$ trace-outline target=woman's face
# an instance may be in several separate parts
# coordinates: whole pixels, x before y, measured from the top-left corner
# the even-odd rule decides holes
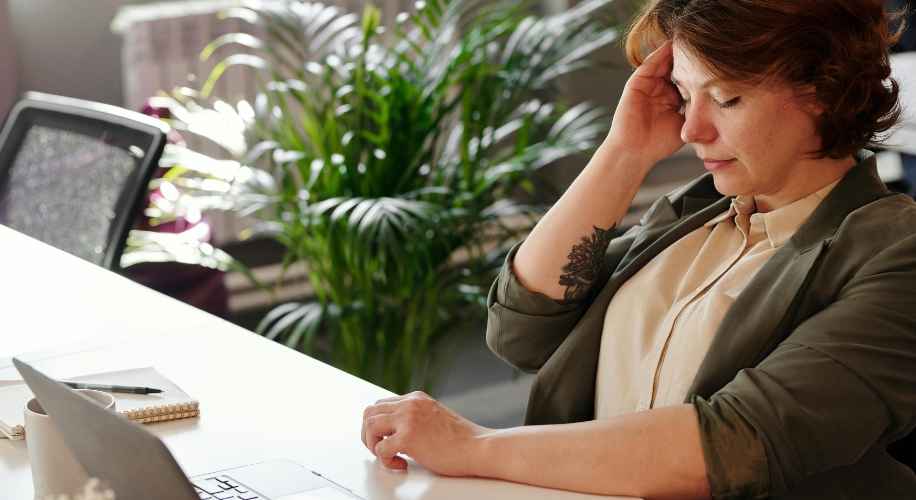
[[[788,88],[750,93],[746,95],[733,95],[716,86],[711,77],[691,54],[680,49],[675,42],[673,54],[673,68],[671,79],[685,101],[685,122],[681,131],[681,140],[692,145],[708,170],[712,172],[717,190],[724,195],[733,196],[778,197],[807,177],[805,169],[810,167],[807,153],[819,149],[820,143],[813,120]]]

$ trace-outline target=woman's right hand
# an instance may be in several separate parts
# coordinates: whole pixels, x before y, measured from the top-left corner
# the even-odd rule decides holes
[[[674,153],[684,145],[680,133],[685,118],[680,113],[682,102],[681,96],[670,80],[673,64],[672,45],[670,40],[649,55],[628,80],[614,115],[612,127],[605,141],[606,145],[618,151],[624,151],[646,158],[646,164],[651,166]]]

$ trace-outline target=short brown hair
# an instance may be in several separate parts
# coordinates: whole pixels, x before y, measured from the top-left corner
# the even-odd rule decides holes
[[[692,53],[723,86],[735,89],[766,88],[774,84],[785,84],[799,92],[798,96],[822,111],[814,117],[822,148],[814,153],[819,157],[844,158],[869,144],[880,144],[880,135],[896,124],[900,116],[897,82],[890,77],[889,48],[898,39],[902,28],[892,33],[887,25],[900,14],[887,14],[882,0],[651,0],[631,25],[626,40],[626,55],[635,68],[649,53],[670,39]]]

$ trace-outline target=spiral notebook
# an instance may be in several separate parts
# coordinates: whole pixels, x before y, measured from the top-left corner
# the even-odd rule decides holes
[[[196,417],[200,415],[199,402],[192,398],[167,378],[153,368],[147,367],[106,373],[66,378],[73,381],[116,385],[143,386],[161,389],[162,393],[145,395],[122,393],[111,393],[115,400],[117,413],[133,421],[140,423],[148,423]],[[17,440],[25,439],[26,435],[23,419],[23,408],[25,403],[34,396],[23,381],[0,381],[0,439],[5,438]]]

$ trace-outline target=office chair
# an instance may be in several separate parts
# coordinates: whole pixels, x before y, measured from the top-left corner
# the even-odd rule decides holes
[[[0,223],[41,241],[110,270],[120,271],[119,263],[131,225],[140,211],[146,189],[164,148],[168,126],[159,120],[113,106],[63,97],[29,92],[12,107],[0,132]]]

